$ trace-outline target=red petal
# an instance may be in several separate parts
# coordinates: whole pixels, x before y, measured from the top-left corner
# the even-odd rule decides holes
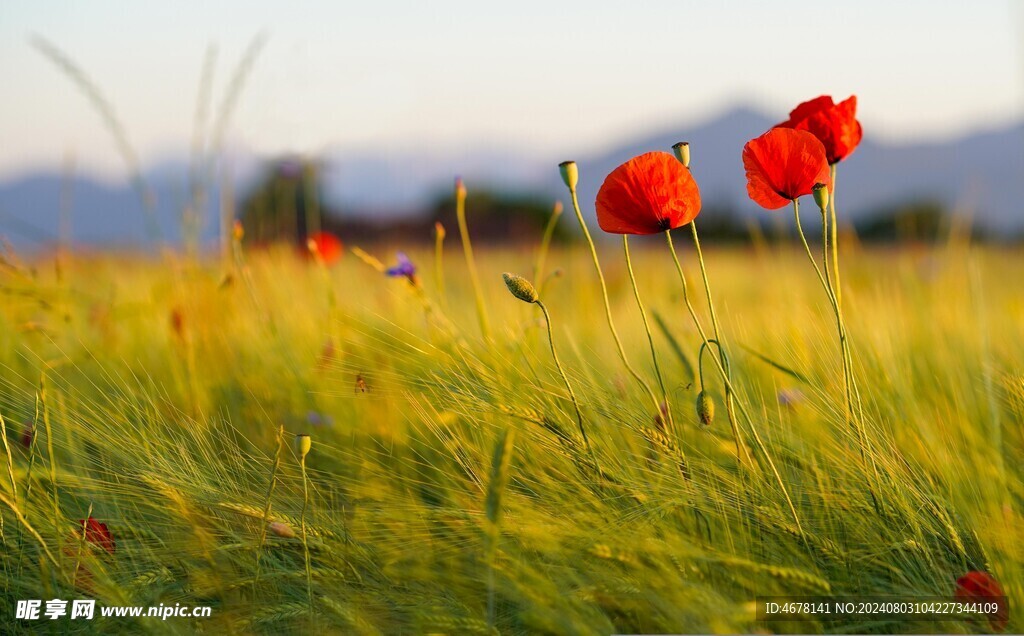
[[[857,97],[852,96],[838,104],[833,104],[831,97],[823,96],[802,104],[792,111],[790,119],[778,126],[808,131],[815,135],[825,147],[828,164],[837,163],[852,153],[860,142],[862,137],[862,129],[856,118]]]
[[[769,179],[769,167],[764,164],[765,157],[762,157],[761,147],[752,140],[745,145],[742,156],[747,178],[747,186],[748,196],[759,205],[767,209],[778,209],[784,207],[790,202],[788,198],[781,196]]]
[[[834,107],[834,103],[832,97],[823,95],[800,104],[790,112],[789,120],[778,126],[781,127],[793,128],[801,121],[817,112]]]
[[[815,136],[807,132],[784,128],[775,128],[747,143],[742,154],[748,181],[748,193],[752,200],[768,209],[777,209],[785,206],[789,201],[811,193],[815,184],[820,183],[830,184],[829,171],[824,148]]]
[[[595,205],[599,225],[605,232],[623,234],[652,234],[682,226],[693,220],[700,211],[700,197],[697,185],[689,171],[670,154],[662,152],[651,152],[633,158],[618,167],[609,174],[600,188]]]
[[[84,527],[85,531],[85,541],[106,550],[108,553],[113,554],[115,550],[115,543],[111,534],[106,524],[102,523],[91,517],[87,519],[78,521],[79,527]]]
[[[954,597],[959,600],[989,600],[1006,596],[997,580],[988,573],[979,571],[971,571],[957,579]],[[995,631],[1004,631],[1009,623],[1009,606],[1005,601],[1000,604],[997,612],[989,616],[989,623]]]
[[[334,235],[328,232],[321,231],[314,234],[310,237],[324,263],[328,265],[333,264],[339,260],[343,252],[343,243]]]

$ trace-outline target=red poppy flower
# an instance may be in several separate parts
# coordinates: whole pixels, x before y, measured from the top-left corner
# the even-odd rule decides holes
[[[989,615],[989,622],[993,629],[1000,632],[1006,629],[1009,621],[1009,608],[1003,591],[998,581],[988,573],[979,571],[971,571],[957,579],[954,597],[959,601],[990,602],[994,601],[998,603],[998,612]]]
[[[606,232],[620,234],[653,234],[682,226],[693,220],[700,211],[701,203],[698,187],[689,170],[671,155],[663,152],[649,152],[633,158],[613,170],[604,181],[597,196],[596,209],[599,226]]]
[[[745,144],[742,156],[748,182],[747,189],[751,199],[766,209],[780,209],[800,196],[811,194],[815,183],[830,184],[829,170],[823,145],[814,135],[808,132],[782,128],[775,128]]]
[[[331,265],[337,262],[341,257],[343,253],[343,243],[339,238],[328,232],[321,231],[310,236],[307,242],[309,248],[311,252],[315,251],[326,265]]]
[[[841,161],[853,152],[862,139],[862,127],[855,117],[857,100],[855,95],[836,105],[830,96],[821,96],[812,100],[802,103],[791,112],[789,120],[777,125],[781,127],[807,131],[815,135],[825,147],[827,160],[830,165]]]
[[[78,521],[78,530],[73,534],[76,540],[82,540],[81,529],[84,528],[84,541],[100,548],[111,554],[115,552],[115,542],[106,524],[100,522],[90,516],[89,518]]]

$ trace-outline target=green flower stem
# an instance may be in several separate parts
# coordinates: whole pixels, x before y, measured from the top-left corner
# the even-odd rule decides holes
[[[708,349],[711,344],[714,344],[719,351],[722,351],[721,345],[716,339],[710,339],[701,345],[698,356],[699,386],[700,390],[704,391],[703,360],[704,352]],[[726,372],[730,374],[731,378],[731,369],[728,358],[727,356],[723,355],[722,359]]]
[[[690,225],[692,236],[699,262],[712,323],[714,338],[723,367],[731,380],[731,370],[724,347],[719,325],[714,307],[709,280],[695,223],[691,221]],[[749,463],[749,456],[742,442],[735,414],[733,391],[727,386],[725,392],[725,399],[727,414],[737,448],[737,458],[740,459],[741,453]]]
[[[562,366],[559,359],[555,348],[550,316],[546,307],[541,300],[534,301],[540,308],[544,314],[549,340],[550,348],[555,365],[561,376],[568,392],[575,410],[580,432],[585,446],[592,458],[599,476],[601,473],[597,458],[591,445],[585,429],[582,413],[580,409],[576,395]]]
[[[284,426],[280,425],[277,432],[277,446],[270,473],[270,477],[265,499],[261,524],[261,530],[256,552],[256,559],[254,581],[254,586],[259,583],[261,570],[261,557],[266,539],[266,535],[271,509],[271,501],[276,483],[277,475],[280,465],[281,456],[284,443]]]
[[[637,305],[640,312],[648,340],[655,372],[663,398],[665,414],[665,430],[674,431],[674,424],[666,388],[660,368],[655,346],[646,311],[640,295],[632,265],[628,243],[628,235],[624,234],[622,236],[625,260]]]
[[[830,172],[831,182],[829,192],[829,204],[831,232],[832,265],[833,273],[833,282],[837,305],[841,308],[842,294],[841,290],[839,260],[838,251],[838,234],[837,215],[835,207],[835,188],[837,172],[836,164],[830,165]]]
[[[616,345],[619,356],[630,375],[645,389],[653,403],[656,414],[660,414],[661,405],[650,386],[635,370],[629,362],[613,321],[607,288],[594,243],[581,212],[575,187],[569,189],[575,214],[588,244],[596,271],[599,279],[608,325]]]
[[[473,254],[465,213],[465,195],[456,193],[456,209],[459,228],[467,265],[475,295],[476,306],[481,332],[486,340],[490,340],[490,330],[488,318]]]
[[[785,498],[801,537],[806,538],[797,512],[783,480],[767,448],[761,439],[754,425],[754,421],[741,401],[736,402],[741,413],[746,420],[757,445],[768,464]],[[673,245],[670,229],[665,232],[667,242],[682,285],[684,300],[693,321],[701,337],[703,343],[707,344],[709,340],[699,320],[688,295],[688,287],[685,275]],[[735,392],[729,376],[720,358],[712,356],[727,390]]]
[[[862,461],[866,462],[866,440],[863,424],[855,414],[853,402],[852,363],[852,357],[849,350],[845,326],[836,296],[833,292],[827,274],[823,274],[814,257],[801,226],[798,201],[794,199],[793,205],[796,227],[805,251],[832,306],[835,317],[840,344],[843,365],[845,413],[848,425],[852,426],[856,431],[858,436]],[[828,263],[824,263],[827,272]],[[822,231],[827,237],[827,230]]]
[[[300,518],[301,532],[301,538],[303,546],[305,566],[307,582],[307,593],[311,619],[314,617],[314,606],[312,588],[312,578],[310,554],[307,539],[306,514],[309,500],[308,485],[308,480],[305,457],[301,457],[300,461],[303,484],[303,505]]]

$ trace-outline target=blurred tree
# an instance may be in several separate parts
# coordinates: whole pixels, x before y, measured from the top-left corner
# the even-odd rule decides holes
[[[469,225],[474,241],[489,242],[514,242],[539,240],[553,212],[554,200],[532,195],[508,194],[494,191],[470,189],[466,202],[466,211]],[[436,199],[428,214],[430,228],[437,220],[447,228],[456,228],[455,199],[453,192]],[[563,242],[574,236],[564,218],[564,213],[556,226],[552,237],[553,241]]]
[[[948,234],[951,218],[949,211],[942,203],[929,199],[909,201],[881,208],[868,215],[864,220],[857,224],[858,233],[861,239],[867,241],[934,241]]]
[[[239,216],[245,231],[245,240],[257,243],[286,241],[304,245],[308,237],[321,229],[319,166],[314,162],[297,158],[287,158],[273,163],[241,203]]]
[[[730,205],[716,204],[711,204],[703,207],[702,211],[695,221],[701,238],[717,242],[749,242],[751,238],[749,223],[742,220],[737,210]]]

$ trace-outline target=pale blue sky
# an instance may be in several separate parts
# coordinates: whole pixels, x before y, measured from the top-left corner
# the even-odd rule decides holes
[[[76,89],[28,44],[35,32],[61,47],[92,75],[114,103],[144,161],[186,149],[190,138],[199,74],[207,43],[218,43],[217,97],[251,36],[264,29],[270,37],[241,102],[229,136],[233,145],[259,153],[376,147],[400,151],[418,146],[510,146],[545,154],[577,156],[668,124],[695,121],[741,100],[782,117],[796,102],[824,93],[859,95],[862,120],[870,133],[891,138],[946,136],[1016,118],[1024,102],[1020,9],[1009,0],[850,0],[841,3],[811,0],[704,2],[673,0],[630,3],[591,1],[280,2],[258,0],[209,2],[55,1],[1,0],[0,7],[0,177],[59,162],[70,151],[82,170],[118,175],[124,170],[99,120]]]

